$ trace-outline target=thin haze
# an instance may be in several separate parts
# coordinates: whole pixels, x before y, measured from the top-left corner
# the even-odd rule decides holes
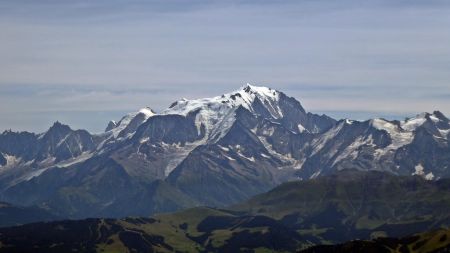
[[[85,128],[94,132],[102,131],[110,119],[119,119],[123,114],[147,106],[157,111],[165,108],[173,101],[183,97],[192,98],[213,96],[237,89],[247,82],[275,88],[299,99],[308,111],[326,113],[332,116],[360,119],[371,117],[399,117],[410,116],[423,111],[440,110],[450,116],[450,1],[392,1],[346,1],[307,0],[299,1],[169,1],[138,1],[122,0],[74,1],[48,0],[10,1],[2,0],[0,6],[0,128],[42,132],[56,119],[77,128]]]

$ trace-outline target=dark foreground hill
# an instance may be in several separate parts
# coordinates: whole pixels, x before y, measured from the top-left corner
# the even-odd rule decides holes
[[[315,245],[342,243],[346,241],[357,239],[367,240],[378,237],[400,237],[425,231],[430,231],[449,226],[450,186],[448,180],[427,181],[419,177],[398,177],[387,173],[375,172],[366,173],[354,171],[344,171],[335,175],[318,178],[314,180],[286,183],[269,192],[256,197],[226,210],[202,207],[190,209],[175,213],[157,215],[151,218],[105,219],[93,219],[30,224],[22,226],[0,229],[0,252],[170,252],[292,252],[308,248]]]
[[[450,230],[445,229],[435,231],[422,233],[411,236],[400,238],[380,238],[369,241],[351,241],[343,244],[335,245],[326,245],[316,246],[299,252],[301,253],[369,253],[388,253],[397,252],[402,253],[409,252],[432,253],[443,253],[450,252]]]

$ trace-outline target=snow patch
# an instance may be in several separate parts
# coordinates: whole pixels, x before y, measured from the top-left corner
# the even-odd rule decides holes
[[[448,139],[450,133],[450,129],[442,130],[444,129],[438,129],[442,138],[447,139]]]
[[[413,131],[415,130],[426,122],[426,119],[425,114],[420,114],[414,118],[406,120],[401,122],[401,128],[407,131]]]
[[[0,164],[0,168],[10,168],[15,166],[20,163],[22,159],[12,155],[1,153],[6,160],[6,164],[2,166]]]
[[[70,133],[68,134],[58,142],[56,146],[58,147],[64,143],[65,143],[67,139],[70,135]]]
[[[262,152],[261,156],[267,158],[271,158],[271,157],[263,153]]]
[[[264,136],[272,136],[275,131],[275,128],[271,126],[272,127],[267,128],[262,130],[261,133]]]
[[[33,171],[25,176],[23,179],[23,181],[28,181],[35,177],[39,176],[40,175],[48,169],[49,168],[44,168],[40,169]],[[22,181],[21,179],[20,181]]]
[[[138,112],[143,114],[146,115],[147,119],[148,118],[152,116],[155,115],[155,114],[151,108],[147,107],[140,109]]]
[[[392,143],[384,149],[376,149],[376,156],[380,157],[390,151],[395,150],[411,143],[414,137],[413,133],[409,131],[406,131],[399,126],[392,122],[382,119],[371,119],[371,125],[375,128],[379,130],[383,130],[387,132],[391,138]]]
[[[231,150],[230,149],[226,147],[224,147],[220,145],[218,147],[223,150],[227,152]]]
[[[305,127],[303,125],[299,124],[297,126],[300,133],[302,133],[306,131],[307,131]]]
[[[423,168],[422,164],[419,163],[419,164],[415,166],[415,172],[411,174],[414,175],[424,176],[425,172],[424,174],[424,166]]]
[[[83,162],[87,160],[92,157],[93,154],[88,152],[83,152],[82,154],[75,158],[66,160],[66,161],[61,162],[55,165],[56,166],[61,168],[68,167],[75,164]]]
[[[148,137],[144,137],[146,138],[142,138],[138,141],[142,144],[147,142],[151,139]]]
[[[242,157],[252,162],[255,162],[255,158],[253,156],[251,157],[247,157],[241,153],[239,151],[237,154]]]
[[[276,157],[276,158],[285,162],[286,163],[294,165],[299,162],[298,161],[292,158],[291,154],[283,154],[276,152],[273,148],[272,144],[269,143],[266,138],[262,136],[258,136],[258,138],[264,146],[271,156]],[[281,170],[284,167],[280,167]],[[303,163],[299,166],[301,167]]]
[[[56,159],[56,157],[51,156],[49,157],[48,157],[40,162],[40,164],[53,164]]]
[[[435,177],[433,173],[431,172],[427,173],[426,175],[425,170],[425,169],[421,163],[420,163],[415,166],[415,172],[411,174],[413,175],[417,175],[422,177],[427,180],[433,180]]]
[[[437,123],[441,121],[441,120],[434,115],[430,115],[429,118],[435,123]]]
[[[319,170],[317,171],[310,176],[310,179],[313,179],[317,177],[321,174],[321,171]]]
[[[224,156],[225,158],[232,161],[233,161],[237,160],[231,157],[226,155],[224,155]]]
[[[434,178],[434,176],[432,172],[431,172],[427,174],[426,173],[425,178],[427,180],[433,180]]]

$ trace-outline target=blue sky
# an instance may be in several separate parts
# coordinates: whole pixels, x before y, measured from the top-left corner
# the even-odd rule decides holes
[[[95,132],[103,130],[109,119],[119,119],[124,113],[148,106],[157,111],[165,108],[172,102],[182,97],[193,98],[219,95],[238,88],[247,82],[275,88],[297,98],[309,112],[327,112],[330,116],[362,119],[373,117],[401,118],[425,111],[440,110],[450,116],[450,1],[353,0],[331,1],[324,0],[272,1],[193,1],[73,0],[8,1],[0,0],[0,124],[0,128],[42,132],[56,120]]]

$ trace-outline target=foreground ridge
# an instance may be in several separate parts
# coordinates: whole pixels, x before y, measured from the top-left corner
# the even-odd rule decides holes
[[[448,210],[450,195],[448,188],[448,180],[429,181],[417,176],[413,177],[400,177],[380,172],[366,172],[344,171],[333,175],[321,177],[312,180],[286,183],[268,192],[233,206],[225,208],[198,207],[173,213],[155,215],[150,218],[96,219],[74,220],[35,223],[14,227],[0,228],[0,252],[65,252],[70,251],[101,252],[254,252],[259,250],[275,252],[293,252],[309,248],[315,245],[337,244],[358,238],[362,240],[384,237],[398,238],[426,231],[445,231],[423,236],[403,239],[378,239],[372,242],[351,242],[349,247],[353,250],[378,248],[386,245],[392,248],[400,247],[405,244],[410,248],[415,247],[426,253],[449,244],[448,230],[437,230],[450,225]],[[347,246],[321,246],[306,252],[312,252],[316,249],[325,251],[344,248],[344,253]],[[442,233],[448,234],[441,242]]]
[[[337,245],[331,245],[315,246],[305,250],[299,251],[299,253],[327,253],[331,252],[338,253],[345,253],[349,252],[358,253],[376,252],[379,253],[402,252],[411,252],[434,253],[442,253],[450,251],[450,230],[446,229],[443,229],[431,232],[426,232],[402,238],[380,238],[369,241],[361,241],[357,240]]]

